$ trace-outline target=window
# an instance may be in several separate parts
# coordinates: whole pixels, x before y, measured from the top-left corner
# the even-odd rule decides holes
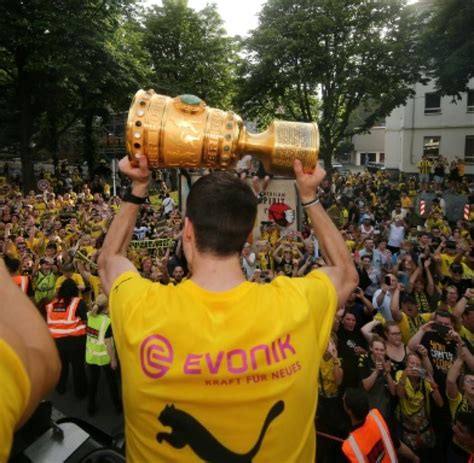
[[[470,113],[474,112],[474,89],[469,89],[467,93],[467,112]]]
[[[441,137],[437,136],[427,136],[429,137],[424,137],[423,146],[423,153],[424,155],[428,155],[429,158],[436,158],[439,156],[439,152],[440,144]]]
[[[425,109],[424,111],[425,115],[436,114],[440,114],[441,112],[441,98],[439,94],[435,92],[433,93],[426,93],[425,96]]]
[[[468,135],[470,136],[466,136],[465,147],[465,152],[464,159],[465,163],[467,163],[474,164],[474,135]]]

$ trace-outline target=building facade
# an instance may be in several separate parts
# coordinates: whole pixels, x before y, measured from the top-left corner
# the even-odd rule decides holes
[[[466,167],[466,173],[474,174],[474,78],[469,81],[469,92],[461,94],[461,99],[457,100],[450,96],[441,96],[436,92],[432,81],[426,85],[416,84],[414,97],[410,98],[405,105],[397,108],[387,117],[385,131],[385,167],[390,168],[395,168],[405,172],[417,172],[417,165],[424,153],[433,158],[442,155],[449,161],[460,159],[464,160]]]
[[[367,158],[371,162],[381,162],[389,169],[398,169],[404,172],[414,173],[418,172],[417,165],[424,153],[433,158],[442,155],[449,161],[460,159],[464,160],[466,173],[474,175],[474,79],[471,79],[468,86],[470,90],[462,94],[459,100],[449,96],[441,96],[435,91],[434,83],[430,82],[426,86],[420,83],[415,86],[415,95],[407,100],[406,104],[395,109],[386,119],[386,127],[374,127],[370,134],[358,135],[353,138],[354,152],[352,161],[357,165],[364,165]]]

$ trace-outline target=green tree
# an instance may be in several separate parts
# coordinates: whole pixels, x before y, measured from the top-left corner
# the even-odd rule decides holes
[[[419,46],[418,31],[420,21],[413,9],[405,6],[403,0],[367,0],[363,2],[354,0],[269,0],[262,10],[259,26],[245,43],[249,58],[240,71],[240,92],[237,99],[238,107],[246,116],[264,120],[277,116],[300,121],[317,121],[321,137],[321,156],[324,160],[326,169],[330,170],[332,157],[339,143],[352,134],[366,131],[379,119],[386,116],[397,106],[404,103],[413,92],[411,85],[421,79],[420,66],[416,53]],[[349,124],[351,116],[360,107],[366,115],[356,128]]]
[[[140,67],[137,63],[137,55],[129,52],[132,46],[134,51],[135,36],[129,32],[126,18],[133,16],[129,8],[135,2],[131,0],[70,0],[66,3],[61,0],[5,0],[0,3],[0,140],[5,144],[18,144],[22,163],[24,190],[30,190],[35,186],[33,165],[36,140],[46,139],[52,155],[57,156],[58,137],[78,119],[83,120],[85,126],[99,113],[129,99],[131,94],[136,89]],[[93,146],[86,145],[89,157],[93,162]],[[44,138],[40,136],[41,130],[47,134]],[[128,43],[125,36],[132,38]]]
[[[152,85],[156,92],[172,96],[187,93],[193,93],[204,99],[208,104],[222,107],[228,105],[234,91],[234,85],[237,42],[226,35],[222,21],[213,3],[199,12],[189,8],[186,0],[163,0],[163,6],[154,6],[145,17],[145,45],[150,55],[153,72]]]
[[[427,29],[423,37],[428,64],[428,72],[435,80],[437,86],[442,94],[457,95],[466,90],[469,79],[474,76],[474,2],[463,0],[437,0],[434,5],[429,4],[432,14],[427,25]]]

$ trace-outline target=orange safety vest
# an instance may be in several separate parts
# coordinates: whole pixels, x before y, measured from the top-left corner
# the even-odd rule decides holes
[[[46,306],[47,322],[48,327],[53,338],[58,338],[74,336],[86,336],[86,323],[75,314],[81,300],[79,297],[74,297],[68,307],[65,307],[58,298]]]
[[[29,277],[25,276],[18,275],[13,277],[12,278],[14,282],[21,290],[24,294],[28,294]]]
[[[369,413],[364,423],[361,427],[350,433],[349,438],[344,441],[342,448],[344,453],[351,463],[397,463],[398,461],[395,449],[391,439],[389,430],[385,421],[380,413],[377,409],[372,409]]]

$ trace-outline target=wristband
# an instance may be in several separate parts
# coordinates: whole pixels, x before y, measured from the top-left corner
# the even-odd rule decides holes
[[[312,206],[316,205],[320,203],[320,201],[318,197],[316,197],[316,198],[310,201],[305,203],[301,203],[301,206],[304,208],[308,208]]]
[[[147,201],[148,197],[140,197],[132,194],[130,190],[128,190],[124,195],[122,198],[122,201],[132,203],[136,205],[141,205],[145,203]]]

